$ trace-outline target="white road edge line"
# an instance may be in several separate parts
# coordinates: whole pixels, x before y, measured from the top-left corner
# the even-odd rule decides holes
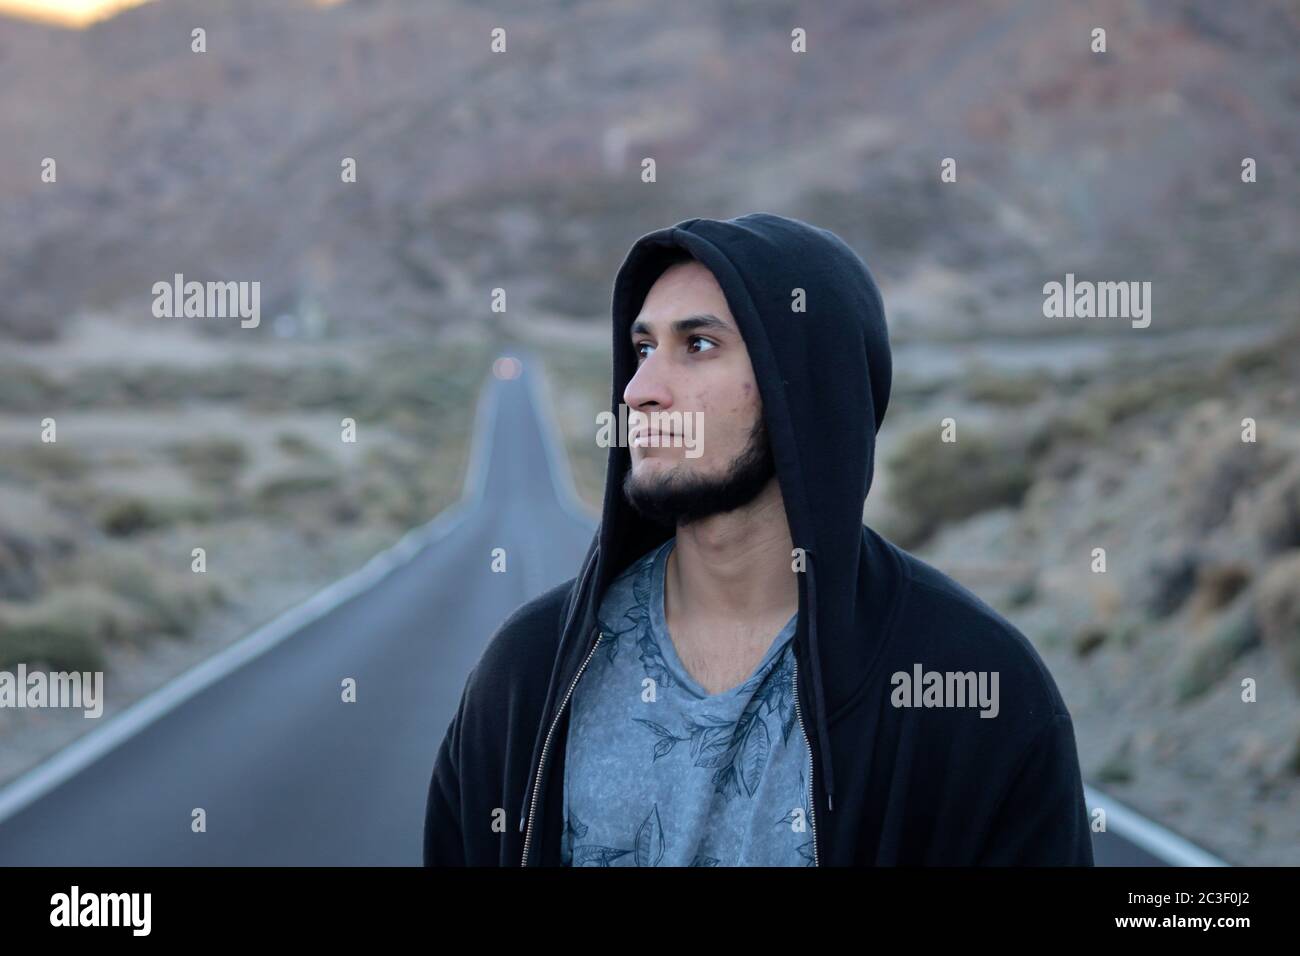
[[[1105,812],[1107,829],[1174,866],[1201,867],[1231,866],[1227,862],[1196,846],[1191,842],[1143,816],[1114,798],[1085,785],[1085,798],[1089,808],[1102,808]]]
[[[447,536],[466,521],[481,504],[492,451],[492,439],[497,417],[499,381],[489,374],[476,403],[475,424],[465,482],[460,499],[424,525],[407,532],[395,545],[373,556],[360,569],[328,586],[134,703],[100,727],[90,731],[0,789],[0,824],[34,802],[187,700],[369,588],[406,563],[426,547]]]

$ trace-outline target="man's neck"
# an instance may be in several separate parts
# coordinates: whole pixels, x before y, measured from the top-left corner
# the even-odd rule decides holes
[[[797,581],[791,567],[792,542],[778,483],[774,478],[756,499],[744,507],[678,527],[674,547],[670,553],[665,576],[665,600],[672,610],[672,616],[683,620],[749,622],[760,626],[773,620],[786,621],[798,608]]]

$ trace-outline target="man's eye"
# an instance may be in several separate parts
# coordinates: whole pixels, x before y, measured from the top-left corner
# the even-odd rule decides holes
[[[634,344],[634,349],[639,361],[649,356],[648,353],[642,350],[647,348],[654,349],[651,343],[647,341],[645,341]]]
[[[687,342],[691,345],[698,344],[703,347],[697,351],[706,351],[717,347],[711,340],[698,336],[690,336]],[[687,349],[694,351],[693,349]]]

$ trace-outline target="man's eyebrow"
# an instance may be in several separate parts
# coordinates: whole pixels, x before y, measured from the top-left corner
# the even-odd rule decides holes
[[[672,330],[679,336],[704,329],[713,331],[728,332],[732,330],[730,325],[712,314],[702,313],[688,316],[675,320],[671,324]],[[650,334],[652,330],[644,321],[638,318],[631,326],[630,334],[634,335],[639,333]]]

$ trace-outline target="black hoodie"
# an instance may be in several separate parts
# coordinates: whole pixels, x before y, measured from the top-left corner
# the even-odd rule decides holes
[[[613,293],[613,414],[637,365],[628,330],[648,291],[676,250],[684,249],[714,273],[745,341],[760,393],[793,544],[805,553],[795,645],[797,709],[813,755],[810,819],[818,865],[1092,865],[1092,849],[1071,717],[1043,661],[1019,630],[967,589],[863,524],[861,511],[873,477],[875,438],[887,408],[893,368],[881,297],[865,263],[833,232],[766,212],[729,220],[689,219],[637,239],[616,276]],[[425,865],[558,865],[568,700],[598,637],[596,610],[605,589],[621,570],[672,533],[641,518],[624,500],[620,487],[630,462],[626,447],[610,447],[601,523],[577,576],[516,610],[499,628],[467,680],[460,704],[437,754],[429,789],[424,838]],[[925,706],[920,688],[904,693],[903,678],[925,673],[997,675],[998,714],[982,717],[979,706]]]

